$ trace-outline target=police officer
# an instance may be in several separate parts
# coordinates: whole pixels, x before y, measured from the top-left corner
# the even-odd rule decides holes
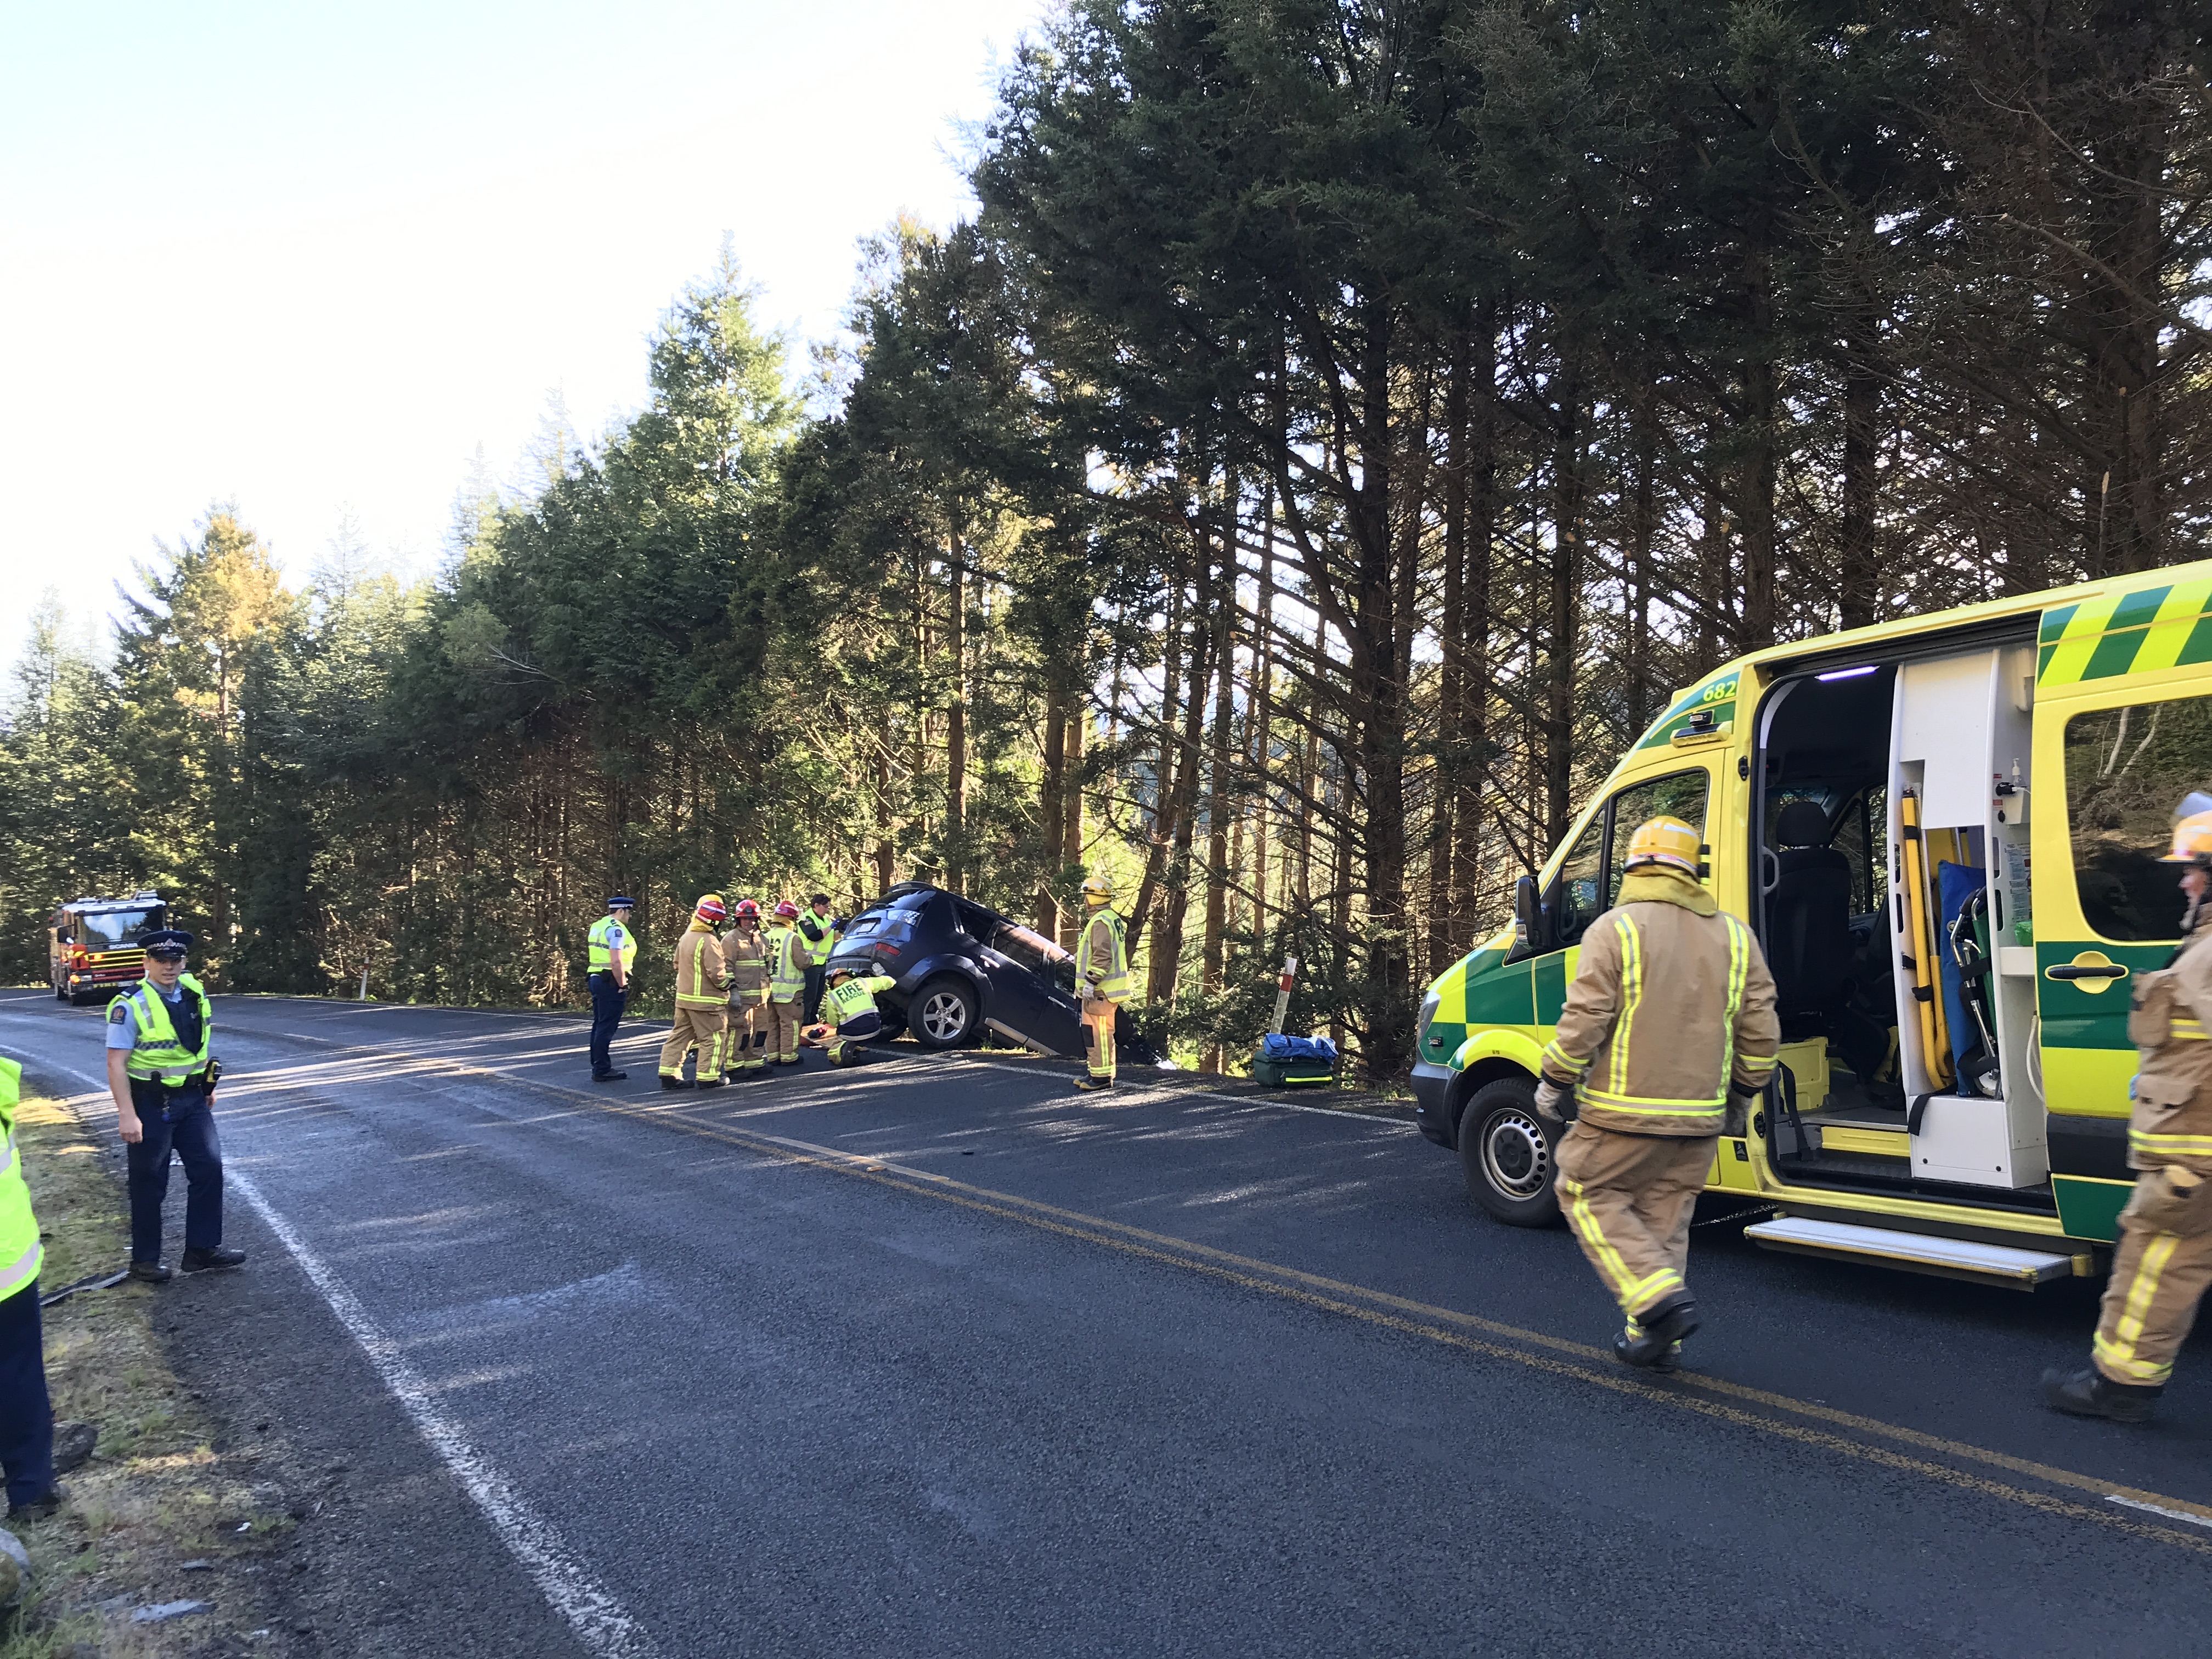
[[[14,1060],[0,1060],[0,1472],[4,1474],[9,1520],[39,1519],[52,1514],[62,1500],[53,1467],[53,1425],[44,1364],[38,1281],[44,1259],[38,1222],[33,1210],[15,1133],[21,1067]]]
[[[627,1073],[612,1069],[610,1045],[626,1007],[630,972],[636,951],[636,940],[629,925],[634,905],[631,897],[617,894],[608,898],[608,914],[593,924],[587,937],[587,982],[593,1007],[589,1052],[592,1079],[596,1083],[623,1080]]]
[[[805,986],[802,1024],[811,1024],[818,1019],[825,986],[826,965],[835,947],[836,929],[830,915],[831,899],[827,893],[816,892],[809,896],[808,908],[799,915],[796,925],[805,951]]]
[[[2187,900],[2181,945],[2164,968],[2140,975],[2128,1031],[2139,1053],[2130,1126],[2130,1165],[2138,1172],[2135,1190],[2119,1216],[2120,1235],[2093,1342],[2091,1365],[2077,1371],[2048,1370],[2041,1381],[2045,1403],[2063,1413],[2137,1424],[2150,1417],[2212,1276],[2212,927],[2202,926],[2207,888],[2212,885],[2212,811],[2197,811],[2178,821],[2165,861],[2182,866],[2179,885]]]
[[[213,1023],[210,1004],[199,981],[182,969],[194,935],[179,930],[160,930],[143,936],[147,977],[109,1006],[106,1027],[107,1072],[126,1156],[131,1237],[131,1277],[155,1284],[168,1281],[172,1271],[161,1261],[163,1207],[173,1154],[184,1164],[188,1182],[182,1272],[235,1267],[246,1260],[244,1250],[222,1245],[223,1165],[211,1104],[221,1063],[209,1059]]]
[[[1537,1111],[1567,1129],[1555,1156],[1560,1204],[1586,1255],[1627,1317],[1613,1351],[1626,1364],[1662,1371],[1677,1370],[1680,1343],[1700,1322],[1685,1278],[1690,1219],[1723,1133],[1742,1133],[1736,1123],[1773,1073],[1779,1042],[1775,988],[1758,944],[1742,921],[1723,913],[1701,883],[1699,832],[1679,820],[1658,817],[1638,827],[1631,838],[1617,902],[1582,935],[1579,963],[1553,1040],[1542,1052]]]
[[[1088,1066],[1086,1078],[1079,1079],[1077,1087],[1088,1091],[1111,1091],[1116,1076],[1115,1029],[1121,1004],[1131,996],[1133,988],[1128,971],[1123,919],[1111,908],[1115,891],[1109,878],[1092,875],[1081,888],[1088,912],[1076,954],[1076,974]]]

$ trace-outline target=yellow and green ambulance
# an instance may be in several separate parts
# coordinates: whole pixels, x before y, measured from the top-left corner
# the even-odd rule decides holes
[[[1740,659],[1686,690],[1622,760],[1537,876],[1521,880],[1513,923],[1437,979],[1423,1004],[1414,1076],[1420,1126],[1429,1139],[1458,1152],[1474,1198],[1497,1219],[1531,1226],[1556,1220],[1550,1141],[1532,1103],[1539,1054],[1559,1014],[1583,929],[1613,902],[1633,827],[1663,812],[1701,827],[1715,896],[1758,931],[1777,981],[1784,1039],[1777,1079],[1745,1135],[1720,1142],[1709,1187],[1773,1211],[1745,1230],[1760,1245],[2020,1287],[2100,1272],[2130,1186],[2126,1133],[2135,1054],[2125,1036],[2132,976],[2163,965],[2177,945],[2184,902],[2165,852],[2177,804],[2212,787],[2212,562],[2112,579],[1778,647]]]

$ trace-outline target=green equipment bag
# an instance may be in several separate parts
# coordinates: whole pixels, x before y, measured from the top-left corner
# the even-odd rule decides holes
[[[1253,1080],[1267,1089],[1327,1085],[1333,1083],[1337,1051],[1328,1038],[1291,1037],[1272,1033],[1263,1039],[1252,1060]]]

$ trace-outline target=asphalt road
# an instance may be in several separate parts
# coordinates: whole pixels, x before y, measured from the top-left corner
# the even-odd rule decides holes
[[[176,1340],[234,1415],[279,1419],[351,1494],[325,1552],[354,1578],[325,1610],[325,1650],[368,1654],[1460,1654],[2187,1655],[2212,1648],[2212,1341],[2193,1341],[2155,1425],[2133,1431],[2050,1417],[2033,1398],[2041,1368],[2085,1358],[2094,1287],[2014,1293],[1758,1252],[1723,1223],[1698,1231],[1692,1272],[1709,1321],[1671,1382],[1623,1374],[1601,1348],[1617,1322],[1567,1235],[1501,1229],[1472,1210],[1454,1161],[1398,1120],[1151,1088],[1098,1109],[1051,1063],[886,1048],[855,1073],[822,1066],[704,1096],[656,1090],[649,1026],[624,1037],[625,1085],[590,1085],[579,1019],[230,997],[217,1001],[233,1239],[253,1252],[245,1272],[177,1285]],[[0,997],[0,1046],[52,1086],[82,1091],[100,1069],[97,1016],[32,994]]]

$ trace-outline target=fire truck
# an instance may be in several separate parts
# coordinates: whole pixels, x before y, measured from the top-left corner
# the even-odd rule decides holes
[[[146,933],[167,927],[166,906],[155,890],[141,890],[125,898],[82,897],[59,906],[53,914],[49,930],[50,979],[56,998],[75,1006],[105,1001],[141,981],[144,954],[137,942]]]

